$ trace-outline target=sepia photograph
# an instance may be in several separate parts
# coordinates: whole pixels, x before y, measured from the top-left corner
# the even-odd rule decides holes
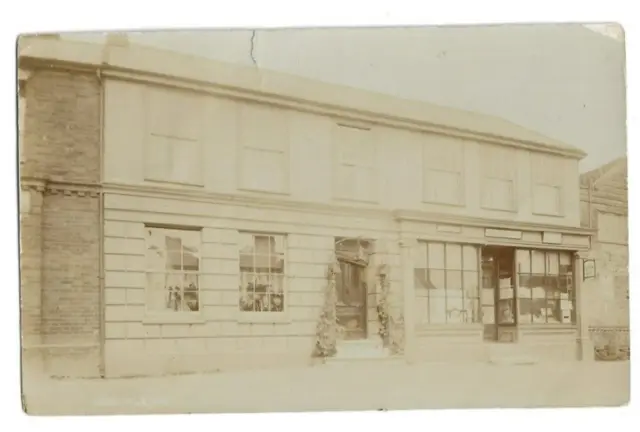
[[[36,416],[570,407],[623,406],[630,400],[629,278],[625,42],[623,27],[613,23],[442,26],[111,31],[22,34],[17,41],[21,384],[23,411]]]

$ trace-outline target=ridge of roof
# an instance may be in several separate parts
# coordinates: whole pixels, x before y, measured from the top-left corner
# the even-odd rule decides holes
[[[600,166],[580,175],[580,183],[583,185],[587,185],[591,183],[595,185],[601,181],[622,170],[626,170],[628,161],[626,155],[612,160]]]

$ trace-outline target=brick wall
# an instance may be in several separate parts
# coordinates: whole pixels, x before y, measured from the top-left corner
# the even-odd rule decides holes
[[[591,250],[584,256],[596,259],[596,278],[584,282],[583,287],[589,296],[588,307],[589,325],[594,326],[629,326],[628,277],[628,234],[625,226],[628,222],[628,201],[627,172],[626,157],[612,162],[598,169],[583,175],[581,197],[582,226],[590,226],[598,231],[593,240]]]
[[[96,75],[34,68],[24,88],[25,108],[21,171],[22,189],[28,189],[31,203],[22,215],[21,234],[21,280],[23,336],[37,336],[24,343],[25,351],[36,352],[43,358],[45,373],[52,375],[75,376],[97,376],[100,372],[100,275],[99,271],[100,237],[99,191],[100,173],[100,84]],[[32,183],[43,185],[43,191],[39,192],[25,185]]]

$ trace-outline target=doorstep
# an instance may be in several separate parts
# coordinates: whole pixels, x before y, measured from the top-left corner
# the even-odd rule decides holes
[[[384,347],[381,340],[376,339],[370,339],[339,341],[336,346],[336,355],[325,360],[325,364],[338,365],[347,365],[360,362],[391,362],[395,363],[404,362],[403,358],[391,354],[389,348]]]
[[[538,363],[539,359],[529,351],[526,347],[521,344],[515,343],[509,343],[496,342],[488,344],[489,354],[489,362],[492,364],[505,366],[506,365],[533,365]]]

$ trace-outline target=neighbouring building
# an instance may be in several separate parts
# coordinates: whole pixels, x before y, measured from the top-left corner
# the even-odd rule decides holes
[[[316,352],[342,357],[392,356],[409,361],[489,361],[504,357],[541,361],[591,359],[588,325],[582,314],[588,299],[582,290],[582,257],[589,249],[592,230],[581,226],[579,162],[585,153],[500,119],[260,70],[127,44],[126,40],[113,40],[103,45],[65,41],[52,36],[21,39],[19,64],[24,132],[21,144],[21,283],[23,358],[51,375],[107,377],[199,372],[239,368],[312,364]]]
[[[598,357],[604,359],[627,358],[629,354],[629,303],[628,238],[628,208],[627,157],[622,157],[581,176],[581,186],[582,226],[595,229],[591,249],[585,257],[594,260],[595,278],[584,281],[584,288],[590,299],[586,313]]]

